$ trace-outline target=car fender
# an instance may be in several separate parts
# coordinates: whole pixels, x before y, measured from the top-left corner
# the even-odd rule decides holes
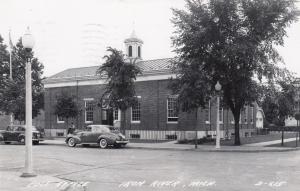
[[[109,145],[114,144],[116,140],[116,137],[109,135],[100,135],[98,138],[97,142],[101,141],[100,140],[100,139],[105,138],[107,141]]]
[[[72,138],[74,139],[76,144],[80,144],[81,143],[81,139],[77,136],[72,135],[74,136],[69,136],[67,137],[65,142],[68,143],[68,141],[71,137]]]
[[[18,141],[20,141],[23,137],[25,140],[25,135],[24,134],[20,134],[18,137]]]
[[[4,139],[2,134],[0,134],[0,141],[3,141]]]

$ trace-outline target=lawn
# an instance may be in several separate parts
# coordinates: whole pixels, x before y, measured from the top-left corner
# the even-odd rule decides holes
[[[256,135],[249,137],[242,137],[240,138],[241,142],[242,145],[247,144],[263,142],[278,140],[281,140],[281,132],[272,132],[266,135]],[[234,137],[233,137],[229,140],[221,140],[221,145],[228,146],[234,145]],[[284,138],[294,138],[296,135],[296,133],[291,133],[285,132],[284,134]],[[210,141],[202,143],[202,144],[207,145],[214,145],[215,143],[214,139],[213,141]],[[188,144],[194,144],[194,141],[192,140],[190,141],[183,142],[181,143]],[[200,142],[202,141],[197,141]]]

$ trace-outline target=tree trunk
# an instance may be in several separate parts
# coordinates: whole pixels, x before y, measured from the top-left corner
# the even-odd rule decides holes
[[[125,131],[126,127],[125,129],[126,125],[126,110],[121,110],[121,116],[120,125],[120,129],[121,133],[125,135]]]
[[[197,107],[195,114],[196,114],[196,118],[195,133],[195,149],[197,149],[198,145],[197,147],[198,143],[198,136],[197,132],[198,122],[198,109]]]
[[[284,146],[284,128],[282,126],[282,133],[281,142],[281,146]]]
[[[234,115],[235,127],[235,136],[234,145],[238,146],[241,145],[240,139],[239,126],[240,112],[236,112]]]

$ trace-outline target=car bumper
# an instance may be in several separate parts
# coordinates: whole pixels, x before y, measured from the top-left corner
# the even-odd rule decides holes
[[[126,144],[130,142],[127,140],[117,140],[116,143],[119,144]]]
[[[44,139],[40,139],[32,138],[32,141],[44,141]]]

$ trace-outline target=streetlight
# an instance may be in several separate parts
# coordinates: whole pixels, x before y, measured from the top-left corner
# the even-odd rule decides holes
[[[220,133],[219,118],[219,108],[220,100],[219,93],[222,87],[219,82],[218,80],[215,86],[215,89],[217,93],[217,110],[216,114],[217,112],[216,119],[216,149],[220,149]]]
[[[27,54],[26,63],[26,114],[25,112],[26,118],[26,123],[25,142],[26,146],[25,161],[25,172],[20,176],[23,177],[32,177],[37,176],[33,173],[32,162],[32,99],[31,70],[31,66],[30,53],[34,45],[34,39],[29,29],[29,27],[27,27],[27,31],[26,32],[22,38],[22,44],[25,49]]]

